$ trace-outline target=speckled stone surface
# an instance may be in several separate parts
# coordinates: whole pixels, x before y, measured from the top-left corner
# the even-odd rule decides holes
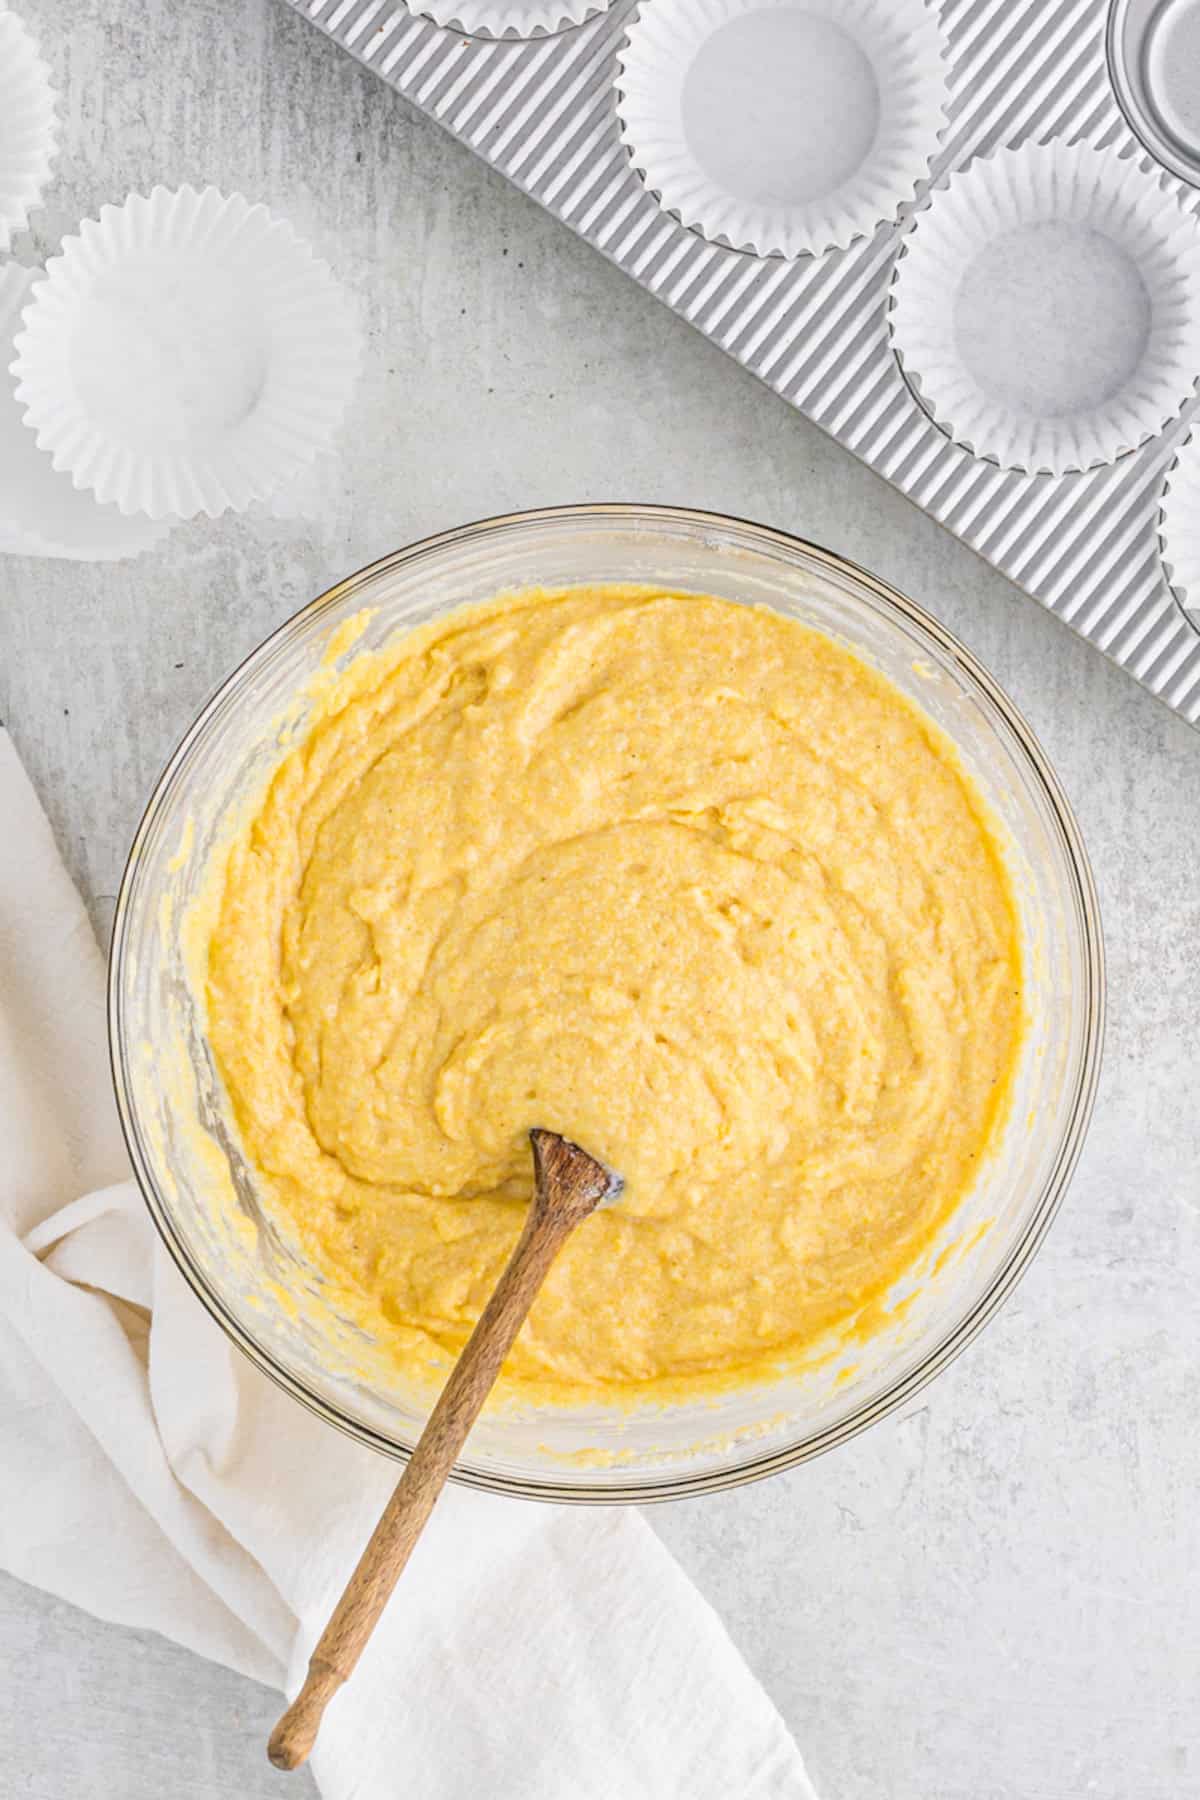
[[[269,201],[308,234],[358,296],[369,331],[368,367],[343,463],[304,521],[245,520],[187,526],[144,560],[111,568],[0,559],[0,705],[102,932],[106,931],[127,842],[159,766],[206,693],[265,632],[336,576],[422,533],[510,507],[589,498],[641,498],[713,506],[795,529],[861,560],[922,600],[967,640],[1027,711],[1075,800],[1101,888],[1110,962],[1110,1030],[1101,1098],[1083,1165],[1043,1253],[1004,1314],[911,1411],[807,1469],[733,1494],[654,1510],[651,1520],[712,1599],[799,1738],[825,1800],[1184,1800],[1200,1794],[1200,1108],[1200,738],[639,291],[348,61],[277,0],[17,0],[41,35],[63,97],[64,154],[49,203],[14,252],[36,262],[87,212],[151,182],[212,181]],[[26,1800],[216,1800],[314,1792],[308,1779],[273,1776],[262,1752],[276,1697],[151,1635],[110,1627],[9,1580],[0,1580],[0,1790]]]

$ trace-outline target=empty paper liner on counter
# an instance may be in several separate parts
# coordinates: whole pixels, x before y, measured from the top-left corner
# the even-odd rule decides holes
[[[58,131],[54,95],[48,70],[25,23],[0,0],[0,253],[7,250],[14,235],[25,227],[30,213],[40,204],[57,150]]]
[[[240,196],[185,188],[130,197],[121,207],[107,206],[68,240],[35,287],[16,346],[17,395],[41,450],[100,501],[152,518],[212,516],[272,497],[331,445],[351,393],[360,361],[360,334],[352,307],[328,268],[283,220]]]

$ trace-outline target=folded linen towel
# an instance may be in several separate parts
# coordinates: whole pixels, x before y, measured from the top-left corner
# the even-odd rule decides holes
[[[231,1346],[191,1293],[158,1240],[128,1170],[108,1081],[102,963],[84,911],[7,734],[0,728],[0,1567],[108,1619],[150,1628],[251,1676],[295,1691],[320,1628],[396,1478],[395,1467],[319,1422],[272,1385]],[[815,1800],[794,1741],[712,1610],[634,1509],[545,1506],[449,1489],[352,1681],[329,1709],[311,1765],[325,1800],[453,1800],[480,1794],[504,1800]]]

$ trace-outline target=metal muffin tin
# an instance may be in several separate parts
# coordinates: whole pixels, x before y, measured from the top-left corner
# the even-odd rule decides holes
[[[665,214],[632,167],[619,137],[614,84],[617,54],[635,6],[624,0],[578,27],[526,40],[469,38],[417,16],[398,0],[288,0],[289,4],[863,460],[1192,724],[1200,724],[1200,614],[1194,622],[1166,582],[1158,538],[1159,501],[1167,471],[1200,406],[1196,395],[1163,434],[1101,469],[1055,477],[1004,471],[955,445],[929,417],[902,376],[887,332],[888,289],[905,222],[927,189],[898,218],[844,250],[792,261],[755,257],[705,240]],[[1200,169],[1169,96],[1154,96],[1154,35],[1185,33],[1195,0],[947,0],[940,15],[950,54],[949,123],[931,170],[932,186],[980,154],[1029,141],[1081,139],[1138,158],[1193,211],[1200,210]]]
[[[1121,106],[1137,135],[1158,162],[1190,184],[1200,183],[1200,0],[1114,0],[1110,8],[1108,50],[1111,78]]]

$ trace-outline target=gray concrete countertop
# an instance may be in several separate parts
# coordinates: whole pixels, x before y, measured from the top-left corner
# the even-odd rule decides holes
[[[180,527],[160,551],[116,567],[0,559],[0,705],[103,934],[129,838],[159,765],[211,686],[277,622],[340,574],[427,531],[509,508],[578,499],[641,498],[716,507],[791,528],[850,554],[922,600],[981,655],[1026,712],[1066,782],[1094,858],[1108,936],[1111,1020],[1103,1086],[1084,1162],[1044,1251],[999,1320],[910,1410],[812,1466],[745,1491],[653,1510],[652,1522],[714,1603],[797,1735],[825,1800],[1179,1800],[1200,1795],[1200,1307],[1200,1112],[1192,1089],[1200,1056],[1200,738],[670,315],[324,42],[279,0],[16,0],[40,33],[63,97],[64,153],[48,207],[14,249],[28,263],[50,254],[81,216],[141,185],[211,181],[269,201],[311,238],[360,298],[369,327],[369,362],[342,466],[306,521],[234,520]],[[0,1582],[0,1786],[28,1800],[247,1800],[285,1790],[262,1756],[276,1697],[149,1634],[115,1629],[7,1579]]]

